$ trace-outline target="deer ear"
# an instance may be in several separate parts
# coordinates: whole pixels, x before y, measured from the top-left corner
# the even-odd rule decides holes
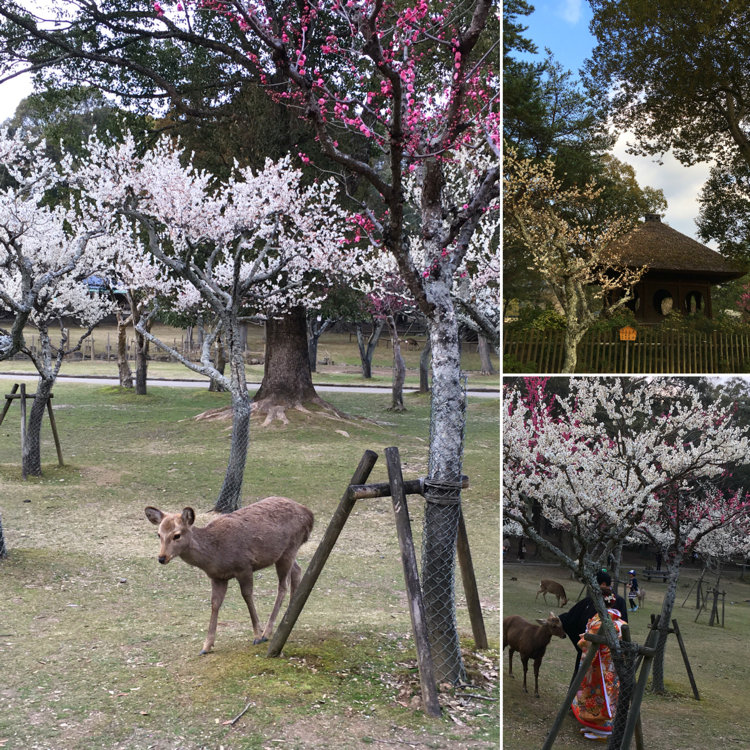
[[[184,522],[188,525],[192,525],[195,520],[195,512],[191,507],[187,507],[183,509],[181,516]]]
[[[160,510],[156,508],[148,505],[145,509],[145,514],[147,518],[152,524],[156,525],[160,524],[164,514]]]

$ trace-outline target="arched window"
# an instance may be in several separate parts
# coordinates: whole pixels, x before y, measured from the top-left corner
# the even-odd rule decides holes
[[[704,298],[701,292],[697,291],[690,291],[686,296],[684,301],[685,313],[690,314],[700,312],[704,312],[705,306]]]
[[[653,304],[655,311],[663,316],[667,315],[672,311],[674,304],[674,300],[671,293],[665,289],[660,289],[654,295],[653,300]]]

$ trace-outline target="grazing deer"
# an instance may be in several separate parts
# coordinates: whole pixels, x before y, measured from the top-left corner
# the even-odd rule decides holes
[[[308,538],[313,526],[313,513],[304,506],[284,497],[270,497],[217,518],[204,527],[194,527],[195,511],[188,506],[180,513],[167,513],[150,506],[145,508],[145,514],[149,521],[157,526],[161,544],[157,559],[162,565],[179,556],[187,563],[203,570],[210,578],[212,587],[210,624],[201,654],[209,653],[214,644],[219,610],[223,602],[229,579],[237,578],[252,621],[255,645],[270,639],[275,620],[288,587],[292,598],[301,577],[301,569],[295,559],[299,548]],[[278,577],[277,596],[268,622],[262,633],[252,597],[253,572],[275,564]]]
[[[542,579],[540,582],[540,587],[536,595],[535,602],[541,592],[546,606],[546,594],[549,593],[555,596],[558,602],[558,607],[566,605],[568,600],[564,589],[562,585],[555,581],[550,579]]]

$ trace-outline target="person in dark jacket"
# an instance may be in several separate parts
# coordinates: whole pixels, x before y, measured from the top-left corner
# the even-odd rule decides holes
[[[564,630],[576,649],[576,656],[574,676],[578,670],[582,656],[582,651],[577,645],[582,633],[586,631],[587,622],[597,613],[592,597],[586,597],[575,604],[570,610],[559,615]],[[601,571],[596,574],[596,579],[603,593],[609,593],[612,581],[611,576],[605,571]],[[614,608],[620,612],[623,620],[627,621],[627,615],[628,609],[627,604],[622,596],[616,595]]]

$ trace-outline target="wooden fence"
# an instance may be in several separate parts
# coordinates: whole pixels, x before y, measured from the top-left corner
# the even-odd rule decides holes
[[[713,373],[750,373],[750,334],[715,332],[708,333],[687,333],[665,332],[654,329],[639,329],[636,341],[620,341],[618,330],[589,332],[579,344],[576,372],[597,374],[608,373],[637,374],[683,373],[688,374]],[[504,334],[503,352],[506,372],[560,373],[564,359],[564,335],[563,331],[506,330]]]
[[[80,350],[69,355],[67,359],[71,361],[90,360],[98,360],[115,361],[117,357],[117,336],[108,332],[97,336],[93,334],[85,339]],[[164,342],[189,360],[199,362],[202,349],[187,337],[183,336],[179,339],[173,338]],[[154,344],[149,345],[149,359],[153,361],[169,361],[173,358]],[[243,354],[247,364],[263,364],[264,350],[251,351],[248,347]],[[126,337],[126,355],[128,360],[134,361],[136,357],[136,345],[134,337]],[[27,338],[28,347],[35,352],[38,347],[38,335],[32,335]],[[12,359],[24,359],[26,355],[20,353],[15,355]]]

